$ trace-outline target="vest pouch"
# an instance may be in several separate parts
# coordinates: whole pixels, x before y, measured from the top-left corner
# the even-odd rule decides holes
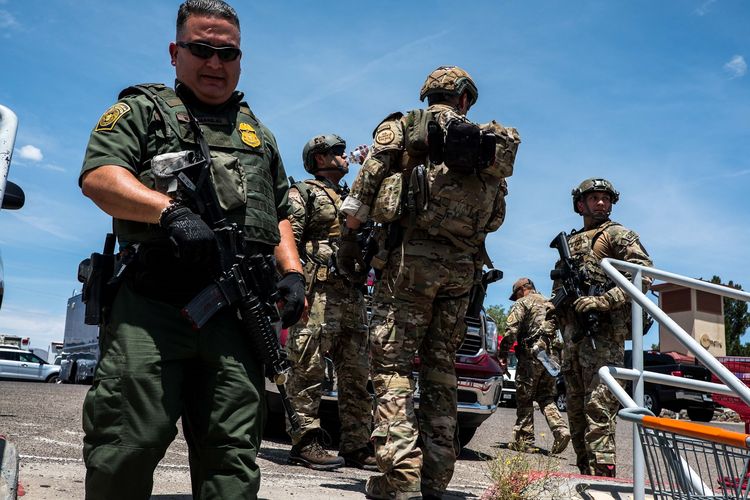
[[[480,151],[481,137],[480,128],[476,125],[470,122],[455,120],[451,120],[446,127],[446,132],[443,156],[443,163],[451,170],[458,173],[469,174],[486,167],[486,163],[483,167],[480,161]]]
[[[404,177],[402,172],[397,172],[387,177],[382,181],[374,202],[370,216],[376,222],[384,224],[392,222],[400,218],[402,211],[402,198],[404,187]]]
[[[511,127],[504,127],[495,121],[479,126],[484,131],[491,131],[496,137],[494,157],[494,163],[485,170],[486,174],[496,177],[504,178],[512,176],[516,156],[521,140],[517,130]]]
[[[141,179],[143,183],[157,191],[174,197],[179,188],[178,184],[177,173],[196,163],[196,155],[194,151],[180,151],[161,154],[152,158],[151,163],[150,176],[153,183],[149,185]],[[189,170],[185,173],[192,179],[195,175]]]
[[[229,154],[217,151],[211,151],[212,162],[211,171],[211,176],[219,203],[223,210],[228,211],[246,206],[246,188],[244,171],[237,158]]]
[[[417,160],[424,158],[428,153],[428,125],[432,120],[432,113],[422,109],[417,109],[409,112],[404,119],[405,127],[405,148],[409,156]]]

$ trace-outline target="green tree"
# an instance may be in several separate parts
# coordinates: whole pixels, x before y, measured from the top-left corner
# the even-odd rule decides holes
[[[750,344],[746,343],[742,344],[741,338],[750,326],[750,315],[747,302],[724,297],[723,299],[724,313],[726,347],[727,355],[740,356],[746,356],[750,355]],[[742,285],[733,283],[732,279],[724,285],[738,290],[742,290]],[[713,276],[710,283],[723,284],[719,276]]]
[[[504,334],[506,326],[507,315],[505,311],[504,306],[498,305],[492,305],[486,308],[486,314],[494,320],[497,325],[498,332],[501,336]]]

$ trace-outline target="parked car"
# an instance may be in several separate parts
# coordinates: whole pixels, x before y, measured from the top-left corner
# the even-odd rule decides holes
[[[496,411],[503,383],[499,365],[495,357],[497,346],[496,328],[493,321],[482,312],[478,323],[468,323],[464,340],[456,355],[457,394],[458,400],[458,435],[460,443],[467,444],[471,439],[480,425]],[[327,373],[319,412],[323,426],[335,440],[338,435],[339,422],[338,417],[336,380],[332,361],[327,359]],[[272,415],[268,420],[277,432],[284,421],[284,412],[278,392],[275,385],[266,380],[266,392],[269,411]],[[414,376],[418,379],[418,358],[416,358]],[[419,407],[417,379],[417,391],[415,399],[415,410]],[[282,346],[286,341],[286,332],[282,330]],[[373,393],[371,385],[369,392]]]
[[[658,416],[664,408],[676,412],[686,409],[689,419],[696,421],[709,422],[714,416],[715,406],[710,394],[700,391],[684,389],[666,385],[646,383],[644,387],[644,406]],[[694,357],[672,352],[644,351],[644,370],[675,376],[711,382],[711,374],[709,370],[696,362]],[[565,385],[561,374],[557,380],[557,396],[556,401],[558,408],[562,411],[567,410]],[[631,350],[626,350],[624,363],[627,368],[632,367],[632,354]],[[628,393],[632,394],[632,384],[627,381],[626,388]]]
[[[33,381],[39,381],[53,383],[57,382],[59,375],[60,367],[49,363],[45,361],[32,352],[13,348],[0,348],[0,378],[12,380]]]

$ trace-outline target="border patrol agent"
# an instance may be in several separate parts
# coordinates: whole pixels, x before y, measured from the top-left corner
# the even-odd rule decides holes
[[[289,219],[288,182],[274,136],[256,117],[235,89],[239,78],[241,53],[239,20],[233,8],[219,0],[188,0],[178,8],[176,41],[168,45],[177,80],[174,90],[161,84],[136,85],[121,92],[119,101],[104,114],[91,134],[79,182],[84,193],[112,218],[121,249],[138,246],[137,254],[111,304],[111,312],[100,332],[101,359],[83,407],[84,455],[87,499],[150,498],[154,470],[177,433],[177,420],[181,417],[188,446],[194,498],[257,498],[261,475],[256,460],[265,419],[263,370],[236,315],[230,307],[219,310],[198,332],[180,314],[181,308],[212,281],[218,246],[213,231],[191,208],[154,189],[153,160],[159,155],[201,151],[192,125],[200,129],[211,152],[211,177],[223,215],[243,229],[247,244],[257,252],[275,255],[279,271],[285,276],[277,285],[286,301],[281,317],[290,325],[300,317],[304,303],[304,279]]]
[[[471,289],[480,278],[483,265],[491,266],[483,246],[486,235],[498,229],[505,219],[506,177],[511,176],[516,152],[520,139],[516,131],[494,122],[477,126],[464,116],[479,97],[476,85],[467,72],[455,66],[442,66],[429,74],[420,92],[420,100],[428,99],[428,108],[390,115],[374,130],[374,144],[341,208],[347,217],[337,258],[338,266],[349,274],[361,274],[363,263],[353,232],[370,218],[388,226],[387,236],[381,247],[386,253],[376,256],[382,267],[382,277],[376,285],[370,329],[371,374],[377,399],[373,439],[380,475],[369,478],[365,487],[368,497],[378,498],[441,498],[451,479],[459,446],[456,438],[457,386],[454,363],[456,350],[462,342],[466,327],[464,320]],[[420,356],[419,379],[421,389],[419,422],[414,411],[414,355]]]
[[[345,142],[339,135],[327,134],[314,137],[307,142],[302,153],[304,169],[315,178],[295,183],[290,190],[292,228],[303,260],[307,283],[308,319],[291,328],[286,347],[293,366],[287,388],[292,397],[292,403],[301,420],[302,430],[295,434],[288,428],[293,444],[289,458],[290,462],[319,470],[330,470],[345,465],[371,470],[377,470],[369,441],[372,424],[372,398],[367,389],[369,375],[366,308],[361,286],[337,272],[334,259],[340,233],[340,207],[349,188],[339,183],[349,171]],[[339,457],[329,454],[321,445],[319,410],[326,373],[326,355],[331,355],[337,376],[338,407],[341,426]]]
[[[557,320],[563,334],[564,345],[562,370],[565,377],[569,424],[579,469],[584,474],[614,477],[616,473],[615,434],[616,416],[619,406],[617,399],[599,379],[596,371],[604,365],[622,366],[624,362],[624,342],[630,331],[631,316],[630,301],[623,290],[613,285],[601,267],[601,259],[608,257],[652,267],[652,262],[637,233],[609,219],[613,205],[619,201],[619,194],[610,181],[600,178],[591,178],[583,181],[572,193],[574,211],[583,217],[583,229],[573,232],[568,239],[571,255],[591,285],[599,285],[607,291],[600,295],[580,297],[563,311],[556,311]],[[589,312],[598,313],[599,331],[592,342],[584,335],[582,323],[578,318]],[[651,282],[651,278],[644,278],[643,285],[646,290]],[[556,281],[553,285],[553,297],[560,284]]]

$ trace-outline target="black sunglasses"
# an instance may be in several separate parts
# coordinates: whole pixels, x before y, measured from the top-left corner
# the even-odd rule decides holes
[[[236,60],[241,54],[241,49],[234,47],[215,47],[207,44],[196,42],[189,42],[177,41],[176,45],[183,48],[187,48],[193,56],[203,59],[210,59],[216,53],[221,61],[228,62]]]
[[[334,156],[343,156],[345,152],[345,146],[334,146],[328,150],[328,153],[333,155]]]

